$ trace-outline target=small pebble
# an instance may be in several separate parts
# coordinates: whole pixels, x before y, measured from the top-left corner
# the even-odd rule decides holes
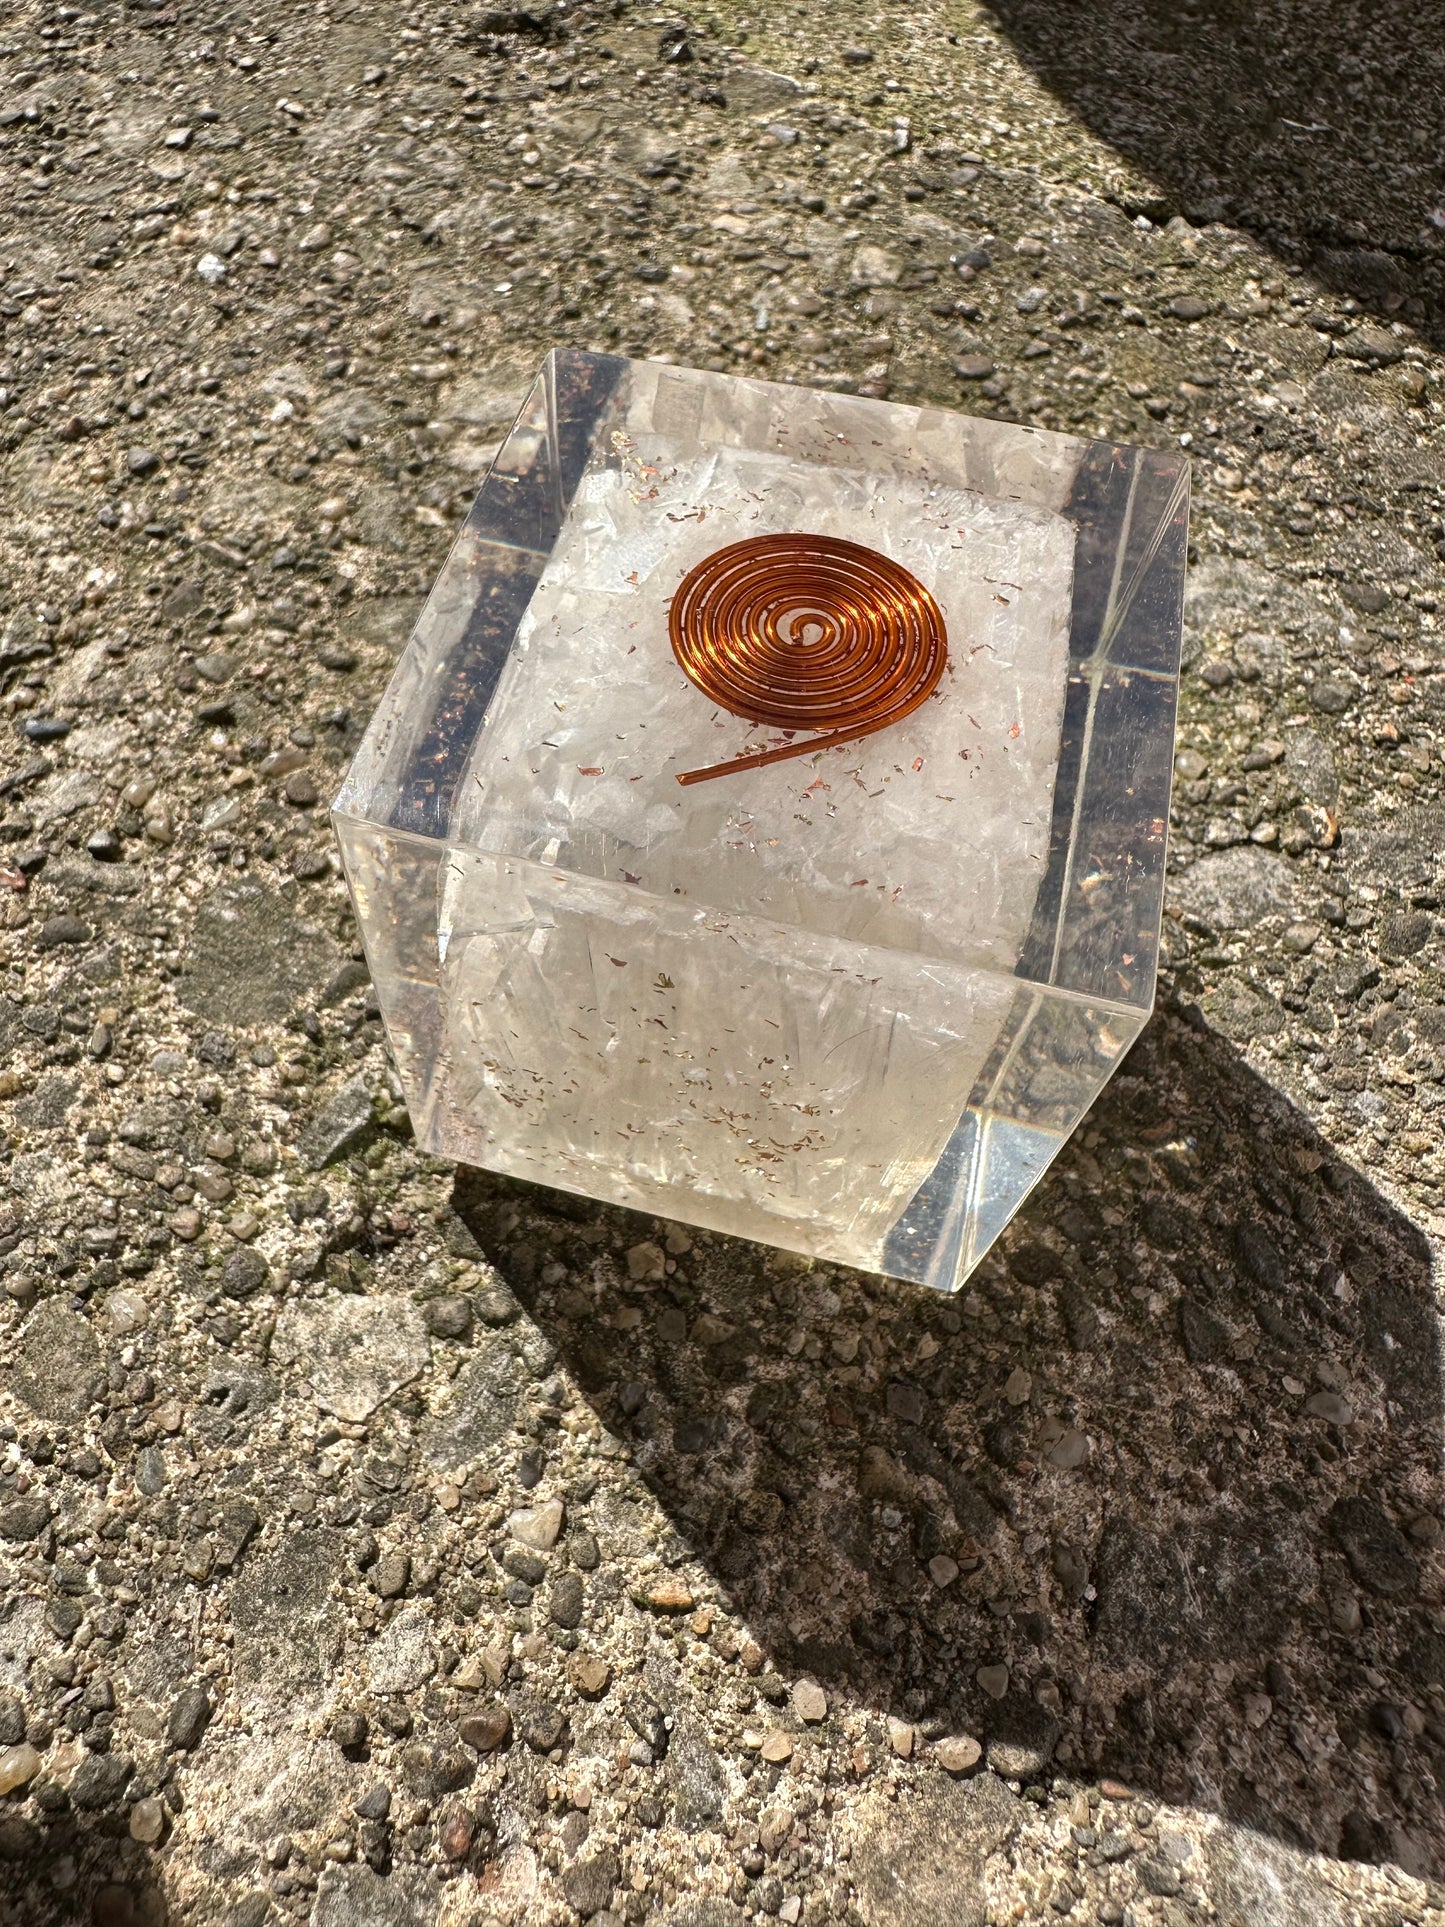
[[[669,1613],[690,1612],[694,1606],[693,1594],[684,1581],[671,1574],[654,1579],[644,1589],[644,1603],[655,1611]]]
[[[423,1318],[428,1330],[435,1336],[451,1339],[465,1338],[472,1329],[472,1309],[467,1299],[459,1295],[445,1295],[427,1300],[423,1307]]]
[[[384,1556],[377,1561],[371,1572],[371,1586],[380,1598],[389,1599],[401,1596],[407,1589],[411,1575],[411,1560],[406,1553],[392,1553]]]
[[[442,1816],[438,1829],[438,1842],[443,1853],[449,1860],[460,1861],[466,1858],[476,1837],[477,1829],[476,1816],[465,1806],[458,1805],[449,1808]]]
[[[1306,1401],[1305,1409],[1310,1415],[1321,1419],[1332,1425],[1344,1427],[1352,1423],[1355,1415],[1353,1407],[1348,1399],[1338,1393],[1330,1391],[1322,1391],[1314,1394]]]
[[[173,1703],[168,1720],[167,1740],[170,1747],[184,1751],[192,1751],[198,1746],[212,1715],[212,1703],[206,1690],[199,1686],[186,1688]]]
[[[153,1796],[146,1796],[137,1801],[130,1811],[129,1820],[129,1831],[132,1838],[145,1845],[154,1845],[161,1839],[165,1824],[165,1809],[161,1799]]]
[[[40,1752],[27,1743],[23,1742],[0,1750],[0,1797],[29,1783],[39,1771],[42,1763]]]
[[[812,1725],[826,1720],[828,1709],[827,1697],[822,1687],[812,1680],[804,1679],[794,1685],[791,1696],[794,1709],[800,1719]]]
[[[580,1653],[573,1655],[568,1670],[578,1691],[588,1698],[596,1698],[606,1691],[611,1679],[611,1670],[609,1664],[597,1655]]]
[[[511,1716],[507,1706],[500,1704],[463,1715],[457,1726],[458,1735],[464,1743],[479,1753],[493,1753],[505,1745],[511,1733]]]
[[[359,1711],[343,1710],[334,1715],[329,1728],[330,1735],[335,1744],[344,1752],[358,1751],[365,1745],[369,1732],[367,1717]]]
[[[645,1241],[630,1248],[626,1255],[628,1275],[633,1281],[660,1280],[665,1276],[666,1253],[656,1243]]]
[[[950,1736],[938,1740],[933,1747],[934,1757],[943,1768],[952,1775],[960,1776],[971,1772],[977,1767],[982,1756],[982,1747],[976,1739],[968,1736]]]
[[[522,1544],[539,1551],[549,1551],[556,1543],[562,1527],[564,1516],[563,1501],[554,1497],[537,1507],[521,1509],[510,1514],[508,1526],[512,1536]]]

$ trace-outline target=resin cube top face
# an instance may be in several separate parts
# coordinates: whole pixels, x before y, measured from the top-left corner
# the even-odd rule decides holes
[[[1187,472],[1180,458],[957,416],[611,358],[554,354],[477,500],[337,802],[337,823],[375,980],[420,1139],[439,1153],[722,1230],[949,1287],[961,1281],[1062,1143],[1149,1012],[1161,905],[1187,509]],[[791,739],[715,703],[683,672],[669,642],[669,613],[683,579],[722,549],[754,538],[800,536],[851,542],[907,570],[942,615],[948,658],[935,690],[912,714],[875,734],[684,785],[677,779]]]
[[[768,451],[696,448],[657,434],[615,434],[616,463],[586,472],[522,623],[461,785],[457,828],[476,846],[871,945],[1014,968],[1046,859],[1067,660],[1075,529],[1056,512],[841,464],[842,458],[909,454],[904,439],[874,435],[869,451],[839,441],[835,466]],[[906,721],[852,744],[683,788],[677,775],[782,739],[714,706],[681,672],[668,643],[668,605],[687,573],[717,550],[752,536],[801,532],[857,540],[905,565],[940,606],[949,638],[948,661],[939,691]],[[685,390],[686,376],[648,369],[657,387]]]

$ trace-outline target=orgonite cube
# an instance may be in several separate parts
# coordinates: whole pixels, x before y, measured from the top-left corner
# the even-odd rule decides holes
[[[1183,457],[961,415],[591,354],[552,353],[474,504],[338,797],[334,817],[380,1004],[419,1140],[434,1153],[691,1223],[951,1289],[962,1281],[1041,1175],[1144,1024],[1152,1003],[1164,880],[1189,483]],[[754,537],[800,535],[857,545],[906,568],[947,623],[947,672],[927,701],[887,729],[823,748],[720,706],[685,675],[669,641],[669,611],[685,576],[720,550]],[[683,786],[680,773],[798,742],[806,751]]]

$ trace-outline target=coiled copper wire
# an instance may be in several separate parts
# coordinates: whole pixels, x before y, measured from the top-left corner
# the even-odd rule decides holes
[[[827,536],[783,535],[750,538],[718,551],[688,572],[670,606],[669,637],[677,662],[696,687],[720,706],[753,723],[822,733],[677,775],[684,785],[759,767],[864,737],[905,719],[935,691],[947,664],[946,628],[936,600],[906,567],[861,545]]]

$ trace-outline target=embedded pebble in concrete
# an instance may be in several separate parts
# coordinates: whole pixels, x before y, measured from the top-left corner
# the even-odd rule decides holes
[[[277,1322],[274,1353],[298,1376],[309,1378],[319,1407],[350,1423],[365,1420],[390,1396],[424,1370],[429,1353],[421,1316],[413,1303],[346,1295],[288,1306]]]

